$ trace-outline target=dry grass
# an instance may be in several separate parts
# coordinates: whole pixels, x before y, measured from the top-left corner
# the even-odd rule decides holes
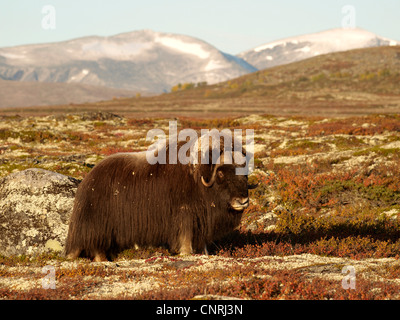
[[[257,170],[249,178],[260,183],[251,193],[252,203],[245,213],[240,228],[233,234],[209,247],[211,256],[172,257],[166,248],[157,248],[125,251],[113,262],[96,264],[85,260],[70,263],[57,255],[34,257],[2,257],[0,261],[0,298],[11,299],[189,299],[203,294],[236,297],[246,299],[399,299],[400,203],[400,117],[396,115],[373,115],[361,117],[336,118],[252,116],[200,120],[195,117],[178,117],[179,128],[255,128]],[[0,176],[34,166],[81,178],[99,161],[107,155],[117,152],[145,150],[150,142],[145,142],[146,132],[154,127],[168,128],[168,118],[121,118],[105,113],[88,115],[76,114],[60,117],[2,117],[0,124]],[[346,290],[341,287],[342,269],[344,265],[355,265],[357,272],[356,290]],[[42,275],[41,268],[45,265],[55,265],[57,290],[46,290],[41,288]]]

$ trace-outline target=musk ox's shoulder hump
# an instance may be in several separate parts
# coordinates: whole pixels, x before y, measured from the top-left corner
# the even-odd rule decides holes
[[[92,169],[91,174],[102,174],[106,173],[110,175],[118,175],[126,171],[134,171],[142,169],[148,167],[145,152],[139,152],[135,153],[134,152],[130,153],[118,153],[111,155],[104,159],[100,162]]]
[[[142,159],[146,159],[146,151],[143,151],[139,152],[132,152],[116,153],[109,156],[108,158],[119,158],[134,159],[138,159],[136,160]]]

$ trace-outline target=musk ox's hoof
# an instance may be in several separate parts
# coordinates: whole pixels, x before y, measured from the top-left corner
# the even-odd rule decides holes
[[[96,253],[93,261],[96,262],[101,262],[108,261],[108,260],[105,254],[103,253]]]
[[[69,260],[74,260],[78,258],[81,252],[81,250],[77,249],[73,251],[68,254],[67,254],[66,258]]]

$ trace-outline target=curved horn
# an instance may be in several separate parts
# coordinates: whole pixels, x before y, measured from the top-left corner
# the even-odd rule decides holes
[[[216,172],[219,167],[223,165],[224,164],[220,162],[219,164],[215,164],[211,178],[209,182],[206,182],[203,176],[201,176],[201,181],[204,186],[208,188],[210,187],[214,184],[216,177]],[[220,156],[220,160],[222,158],[223,152]]]
[[[211,177],[210,182],[207,183],[204,178],[205,177],[201,176],[201,181],[204,186],[208,188],[212,186],[215,181],[215,177],[214,179],[212,178]]]

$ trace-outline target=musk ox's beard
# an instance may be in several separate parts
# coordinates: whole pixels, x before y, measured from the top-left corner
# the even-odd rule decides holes
[[[234,198],[230,203],[230,207],[233,211],[237,212],[241,212],[249,206],[249,199],[248,197],[246,198]]]

